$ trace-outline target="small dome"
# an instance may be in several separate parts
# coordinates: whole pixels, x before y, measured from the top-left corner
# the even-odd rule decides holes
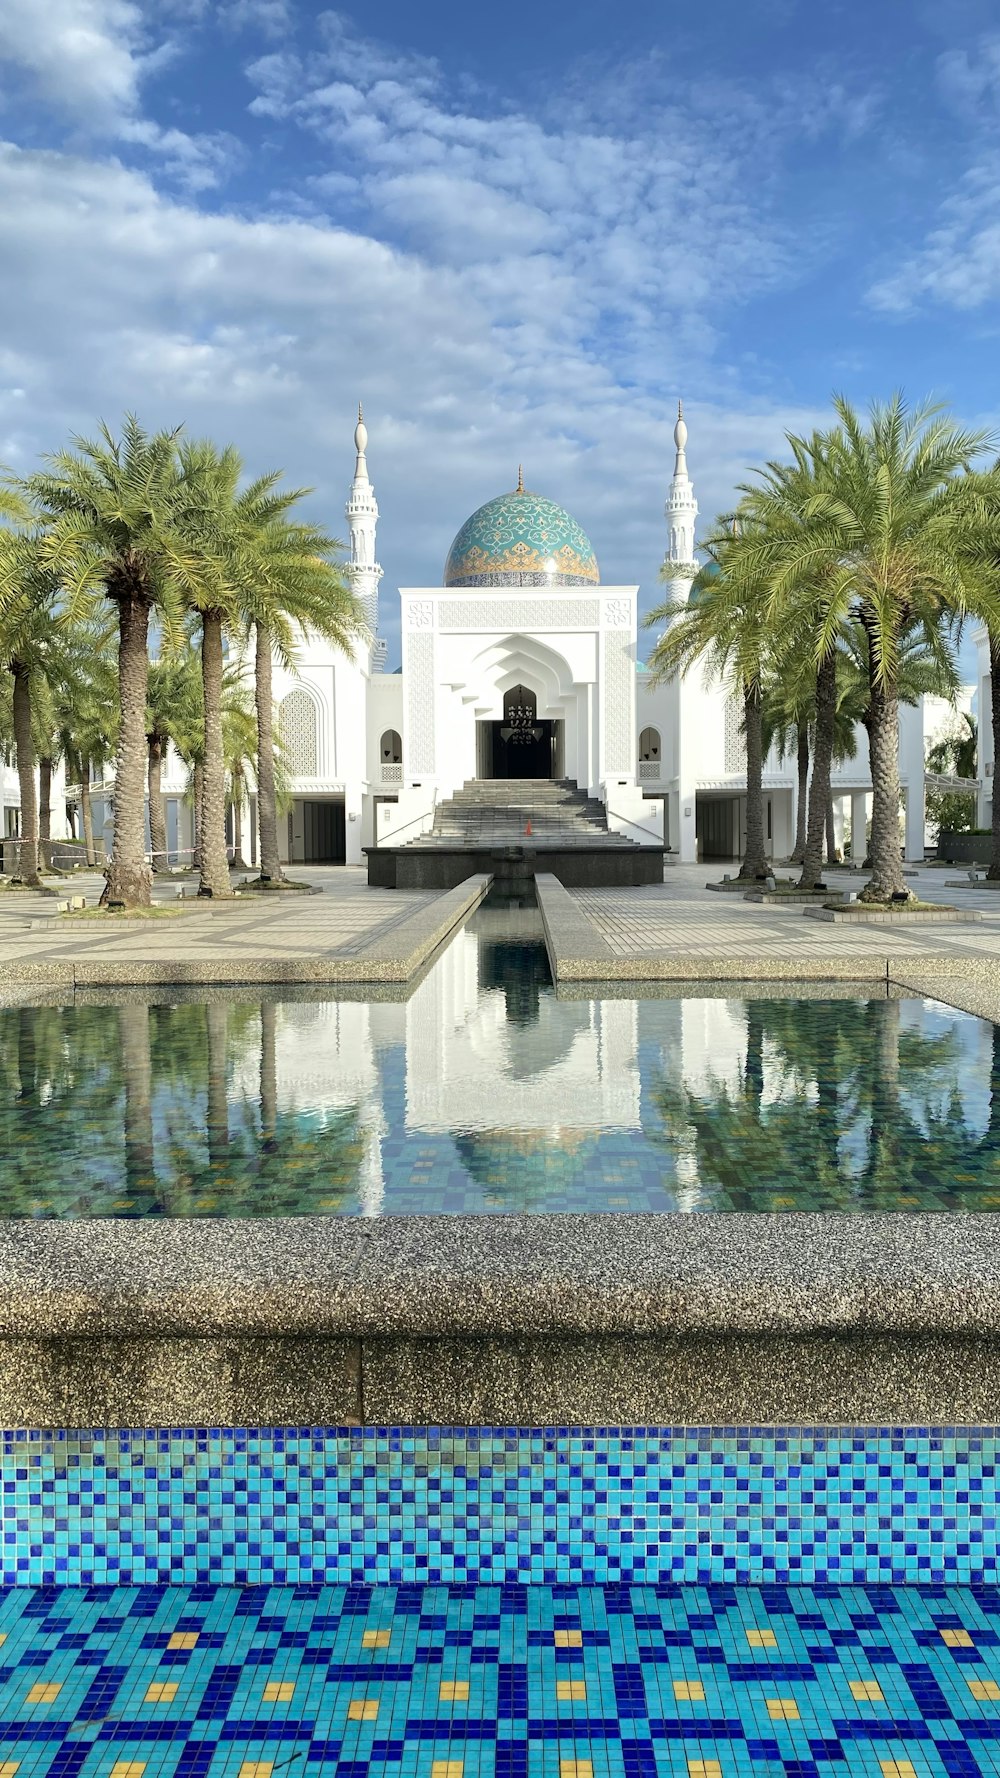
[[[521,488],[485,503],[465,522],[451,546],[444,573],[444,586],[487,587],[599,584],[599,569],[591,543],[579,525],[565,510],[544,497]]]

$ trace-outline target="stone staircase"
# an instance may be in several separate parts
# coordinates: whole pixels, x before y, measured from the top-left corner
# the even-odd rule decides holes
[[[609,831],[604,805],[568,780],[501,779],[469,781],[451,798],[438,804],[432,830],[410,842],[409,850],[463,849],[472,850],[518,847],[540,848],[611,847],[619,850],[635,843]],[[531,834],[525,832],[530,820]]]

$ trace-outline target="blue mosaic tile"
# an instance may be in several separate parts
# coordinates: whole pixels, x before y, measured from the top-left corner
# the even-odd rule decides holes
[[[652,1586],[354,1586],[12,1589],[0,1598],[0,1772],[10,1778],[273,1778],[282,1773],[374,1778],[655,1778],[659,1774],[703,1778],[810,1778],[871,1773],[886,1778],[971,1778],[1000,1771],[1000,1587],[683,1586],[665,1582]]]
[[[11,1431],[0,1436],[0,1584],[6,1585],[414,1583],[852,1583],[970,1582],[993,1579],[998,1564],[997,1429],[728,1428],[194,1429],[105,1433]]]

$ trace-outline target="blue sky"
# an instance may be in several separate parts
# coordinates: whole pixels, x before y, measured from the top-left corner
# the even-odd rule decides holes
[[[640,582],[646,606],[656,599],[676,395],[685,397],[690,461],[705,524],[753,464],[779,452],[784,431],[820,423],[834,388],[860,401],[902,385],[913,398],[938,394],[966,421],[1000,427],[996,366],[1000,311],[1000,23],[993,0],[840,0],[684,0],[473,5],[447,0],[330,8],[304,0],[0,0],[0,460],[20,469],[76,431],[134,408],[149,426],[178,423],[238,443],[252,471],[278,466],[316,489],[312,506],[341,534],[356,400],[364,399],[379,506],[385,630],[397,659],[396,586],[437,582],[450,539],[466,515],[517,477],[568,506],[592,536],[606,581]]]

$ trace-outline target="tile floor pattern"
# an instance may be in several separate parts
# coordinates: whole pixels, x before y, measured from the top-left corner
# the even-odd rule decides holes
[[[561,1587],[468,1585],[444,1587],[152,1588],[16,1589],[0,1597],[0,1778],[278,1778],[278,1774],[336,1774],[344,1778],[644,1778],[665,1774],[697,1778],[822,1778],[871,1773],[879,1778],[967,1778],[1000,1772],[1000,1587]]]

